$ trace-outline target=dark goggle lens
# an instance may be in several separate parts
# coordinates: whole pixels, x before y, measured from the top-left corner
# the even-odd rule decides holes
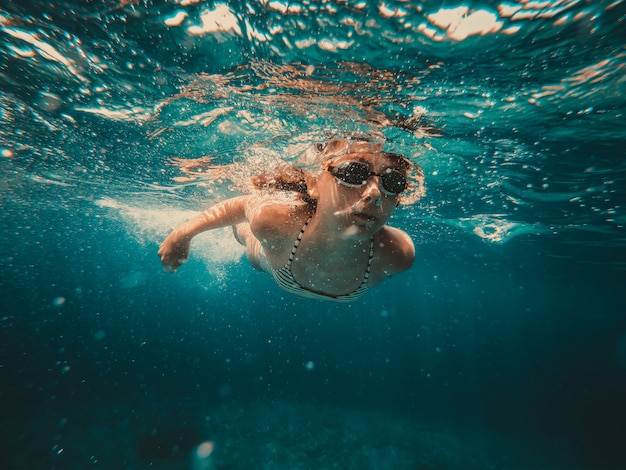
[[[336,175],[346,183],[354,185],[362,185],[366,183],[369,176],[369,167],[363,163],[353,162],[348,162],[350,163],[339,165],[337,168],[338,174]]]
[[[390,194],[395,195],[399,194],[405,190],[407,186],[407,182],[405,176],[397,170],[389,169],[381,175],[371,173],[368,165],[358,162],[344,162],[335,167],[330,168],[331,174],[346,184],[356,186],[360,186],[365,185],[370,176],[380,176],[382,184],[383,190]]]
[[[395,195],[399,194],[405,190],[407,186],[407,182],[405,176],[397,170],[389,170],[388,172],[384,173],[381,177],[383,189],[390,193]]]

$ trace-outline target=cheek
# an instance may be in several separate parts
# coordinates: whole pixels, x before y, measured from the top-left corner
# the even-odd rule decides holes
[[[319,183],[320,194],[320,198],[323,198],[327,203],[331,205],[335,205],[342,201],[345,201],[346,197],[342,187],[334,183],[334,181],[323,181]]]
[[[398,198],[394,197],[385,197],[383,200],[382,204],[383,210],[384,212],[389,214],[390,215],[395,209],[398,205]]]

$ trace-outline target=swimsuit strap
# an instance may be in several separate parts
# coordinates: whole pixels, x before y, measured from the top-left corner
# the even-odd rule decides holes
[[[372,235],[370,243],[370,249],[368,263],[361,286],[359,288],[367,284],[370,275],[371,269],[371,265],[374,254],[374,238]]]
[[[294,245],[291,251],[288,261],[285,266],[286,267],[290,269],[292,263],[295,257],[295,255],[299,246],[301,242],[301,240],[310,221],[312,217],[312,216],[307,219],[307,220],[301,229],[301,230],[296,240],[295,239]]]

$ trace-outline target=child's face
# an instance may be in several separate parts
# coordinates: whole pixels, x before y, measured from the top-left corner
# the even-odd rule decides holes
[[[333,216],[340,229],[345,231],[347,236],[361,238],[369,238],[388,221],[398,203],[398,195],[394,193],[401,189],[406,172],[383,153],[357,152],[343,155],[329,162],[317,181],[318,199],[318,210],[324,211],[324,216]],[[350,178],[356,173],[363,177]]]

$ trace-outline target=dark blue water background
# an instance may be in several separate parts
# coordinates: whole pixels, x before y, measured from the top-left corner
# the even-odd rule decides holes
[[[622,1],[486,2],[208,2],[20,1],[0,1],[0,290],[0,460],[2,468],[293,468],[626,468],[626,258],[625,5]],[[163,273],[155,251],[172,226],[216,201],[242,192],[248,177],[267,159],[293,160],[307,146],[336,132],[381,131],[388,139],[388,149],[410,154],[425,170],[427,194],[416,204],[399,208],[391,222],[414,237],[416,265],[349,306],[305,300],[281,292],[266,275],[251,270],[227,231],[198,236],[191,260],[175,275]],[[215,441],[214,460],[198,467],[189,456],[200,441]],[[454,27],[446,28],[436,16],[458,7]],[[203,14],[221,18],[200,35]]]

